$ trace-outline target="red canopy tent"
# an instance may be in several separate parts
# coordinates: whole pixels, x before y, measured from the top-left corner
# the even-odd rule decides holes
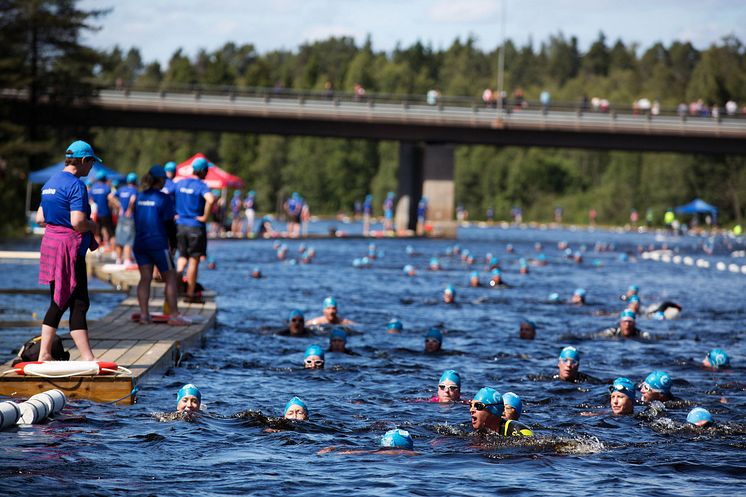
[[[227,172],[215,166],[209,168],[205,181],[210,189],[214,189],[241,188],[245,182],[242,179]],[[178,181],[192,176],[192,171],[191,164],[197,158],[204,158],[208,160],[203,153],[198,153],[185,161],[177,165],[176,174],[174,181]]]

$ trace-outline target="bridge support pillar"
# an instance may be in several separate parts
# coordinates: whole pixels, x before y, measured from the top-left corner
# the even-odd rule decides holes
[[[415,232],[417,221],[417,204],[422,194],[422,159],[423,151],[421,146],[416,143],[408,142],[399,142],[399,164],[397,173],[398,189],[397,196],[398,200],[395,215],[396,233]]]

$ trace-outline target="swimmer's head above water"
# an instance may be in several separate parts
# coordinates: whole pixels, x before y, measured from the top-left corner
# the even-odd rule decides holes
[[[395,334],[400,333],[403,331],[403,324],[399,319],[393,318],[387,324],[387,333],[391,334]]]
[[[308,409],[305,403],[298,397],[294,395],[287,403],[284,410],[284,417],[287,419],[304,420],[308,420]]]
[[[642,400],[647,403],[657,400],[664,402],[673,398],[671,392],[672,380],[669,374],[664,371],[654,371],[648,375],[641,386],[640,390],[642,393]]]
[[[687,422],[693,425],[700,427],[704,427],[712,425],[714,421],[713,417],[709,411],[700,407],[696,407],[690,411],[687,416]]]
[[[295,309],[290,312],[288,319],[288,328],[290,335],[301,335],[305,333],[305,320],[304,315],[299,309]]]
[[[635,384],[630,379],[623,377],[618,377],[609,388],[610,394],[610,403],[611,409],[614,415],[624,415],[633,414],[636,393]]]
[[[504,407],[503,414],[503,418],[507,420],[513,420],[517,421],[520,417],[522,412],[522,402],[520,397],[516,394],[512,392],[508,392],[502,396]]]
[[[442,345],[443,337],[442,333],[436,328],[430,328],[426,334],[425,339],[425,352],[429,353],[433,353],[439,351]]]
[[[628,305],[628,310],[630,310],[636,313],[639,312],[639,311],[641,304],[640,298],[636,295],[633,295],[627,299]]]
[[[480,285],[479,276],[478,272],[475,271],[470,273],[469,283],[471,287],[479,287]]]
[[[408,431],[400,429],[393,429],[386,432],[381,438],[380,443],[380,447],[386,449],[392,449],[413,450],[413,440]]]
[[[337,316],[338,310],[337,303],[334,297],[329,296],[323,300],[323,314],[326,319],[330,322],[334,322],[337,320]]]
[[[347,334],[344,329],[340,328],[333,328],[330,334],[330,341],[329,352],[345,352],[347,339]]]
[[[519,338],[526,340],[534,340],[536,333],[536,325],[534,321],[524,318],[519,325]]]
[[[470,410],[472,427],[476,430],[486,430],[499,431],[501,423],[500,417],[504,410],[504,403],[501,394],[495,389],[488,387],[484,387],[478,391],[470,403]]]
[[[564,381],[574,381],[578,376],[579,362],[580,356],[579,351],[574,347],[568,346],[563,348],[559,356],[558,364],[559,374],[559,378]]]
[[[448,285],[444,290],[443,295],[443,301],[447,304],[454,303],[456,294],[455,289],[452,285]]]
[[[621,312],[620,317],[619,326],[620,324],[621,335],[624,337],[631,337],[637,335],[636,320],[636,316],[635,312],[629,309],[626,309]]]
[[[185,384],[177,393],[177,412],[193,411],[197,411],[200,409],[201,401],[201,392],[194,384]]]
[[[454,370],[445,370],[441,376],[439,381],[437,394],[439,402],[443,403],[452,402],[456,402],[460,400],[461,379],[459,373]]]
[[[724,369],[730,367],[730,359],[728,355],[724,350],[716,348],[711,350],[704,359],[703,362],[704,367],[712,369]]]
[[[304,367],[307,369],[320,369],[324,368],[325,362],[325,354],[323,349],[318,345],[311,345],[306,349],[304,357]]]
[[[586,297],[587,293],[585,289],[581,288],[577,288],[574,292],[571,299],[571,303],[576,304],[585,304],[586,300]]]

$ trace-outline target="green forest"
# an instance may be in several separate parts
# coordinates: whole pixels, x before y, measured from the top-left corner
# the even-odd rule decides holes
[[[190,86],[275,87],[322,91],[330,85],[338,92],[351,92],[358,83],[369,93],[421,95],[437,87],[443,96],[466,96],[479,100],[485,88],[496,89],[498,49],[482,50],[475,38],[455,39],[445,50],[419,43],[385,52],[375,49],[375,39],[359,45],[351,38],[332,38],[302,45],[295,49],[259,53],[251,43],[226,43],[215,51],[202,50],[192,57],[177,48],[166,65],[143,59],[136,46],[101,52],[80,44],[83,33],[94,28],[105,11],[81,11],[73,0],[0,0],[0,88],[29,88],[54,88],[64,98],[64,90],[91,91],[98,87],[167,88]],[[42,129],[30,123],[15,122],[7,110],[0,109],[0,179],[3,183],[1,223],[6,227],[22,223],[26,173],[60,160],[62,150],[74,138],[89,139],[108,165],[122,172],[145,172],[152,164],[183,160],[201,151],[224,169],[243,178],[257,192],[260,210],[275,211],[286,194],[298,190],[309,202],[314,215],[352,211],[353,202],[372,192],[379,210],[386,191],[395,190],[399,145],[395,142],[201,132],[164,131],[105,128],[81,129],[72,122],[68,128]],[[626,223],[633,208],[643,214],[651,208],[659,225],[665,210],[698,196],[719,207],[721,224],[739,223],[746,212],[746,158],[739,156],[703,156],[666,153],[641,153],[516,147],[458,146],[456,150],[456,200],[477,220],[492,206],[497,219],[508,219],[511,207],[522,206],[524,220],[549,221],[556,206],[562,206],[565,222],[588,222],[588,209],[596,209],[600,224]],[[585,52],[574,36],[558,33],[546,40],[508,40],[505,45],[505,85],[509,98],[519,89],[529,102],[538,102],[541,91],[549,91],[553,102],[579,103],[582,98],[607,98],[613,106],[629,108],[640,97],[658,101],[662,109],[674,111],[678,104],[698,101],[722,109],[729,99],[746,109],[746,47],[732,35],[701,51],[685,41],[643,47],[608,39],[601,33]]]

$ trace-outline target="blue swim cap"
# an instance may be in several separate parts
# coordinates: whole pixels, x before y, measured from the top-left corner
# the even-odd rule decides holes
[[[294,405],[298,406],[304,409],[308,415],[308,409],[306,405],[299,397],[295,396],[294,395],[286,404],[284,410],[283,415],[287,414],[288,410]]]
[[[488,387],[484,387],[479,390],[472,400],[487,404],[494,404],[492,405],[487,405],[486,410],[490,413],[496,416],[500,416],[503,410],[500,406],[504,406],[503,399],[500,393],[495,389]]]
[[[580,296],[583,297],[586,295],[586,290],[582,288],[578,288],[574,291],[574,295]]]
[[[629,397],[634,400],[636,396],[635,384],[629,379],[625,377],[620,377],[615,379],[612,385],[609,389],[611,394],[615,391],[621,392]]]
[[[519,262],[520,267],[527,267],[528,264],[526,259],[525,258],[521,258],[520,257]]]
[[[137,183],[137,179],[138,179],[137,175],[135,172],[131,172],[127,174],[126,178],[126,182],[129,183]]]
[[[519,416],[522,412],[522,402],[519,396],[512,392],[508,392],[502,396],[503,402],[505,405],[513,407],[516,411]]]
[[[304,319],[304,314],[298,309],[294,309],[290,311],[289,315],[288,320],[292,320],[294,317],[298,317],[298,316]]]
[[[404,330],[403,329],[403,323],[399,320],[395,318],[394,318],[389,321],[387,325],[387,329],[396,329],[400,331]]]
[[[164,170],[167,172],[175,172],[176,170],[176,163],[172,161],[168,161],[164,166]]]
[[[196,397],[201,404],[201,393],[199,389],[193,384],[185,384],[177,393],[177,404],[184,396],[192,396]]]
[[[335,307],[336,309],[337,305],[336,300],[331,296],[328,297],[323,300],[323,308]]]
[[[209,166],[209,162],[203,157],[198,157],[192,161],[191,166],[193,171],[196,172],[207,170]]]
[[[541,261],[545,261],[546,259],[546,255],[544,253],[540,253],[537,258],[537,259]]]
[[[730,366],[730,360],[728,354],[724,350],[715,348],[711,350],[708,354],[708,359],[710,363],[710,367],[717,369],[722,368],[726,368]]]
[[[460,376],[458,372],[454,370],[447,370],[443,372],[440,378],[439,383],[443,383],[444,381],[448,380],[460,387],[461,385],[461,380]]]
[[[535,331],[536,329],[536,323],[533,321],[526,318],[523,318],[520,322],[519,324],[527,324],[533,328]]]
[[[414,266],[408,264],[403,267],[403,271],[404,273],[408,273],[414,271]]]
[[[714,422],[714,420],[710,412],[702,407],[696,407],[691,410],[687,416],[687,422],[699,426],[705,426]]]
[[[452,284],[451,286],[450,284],[445,288],[444,293],[449,293],[454,295],[455,297],[455,289]]]
[[[501,270],[498,268],[494,268],[493,270],[492,268],[491,274],[494,276],[501,276]]]
[[[497,265],[499,264],[499,260],[496,256],[492,256],[489,261],[489,264],[492,265]]]
[[[479,273],[476,271],[474,271],[470,273],[470,278],[479,278]]]
[[[429,264],[432,265],[439,265],[440,263],[439,259],[436,257],[432,257],[430,260]]]
[[[639,292],[639,286],[634,284],[629,286],[628,291],[631,291],[635,293]]]
[[[430,328],[426,334],[425,339],[429,339],[428,338],[437,340],[440,343],[442,343],[443,339],[442,333],[436,328]]]
[[[333,328],[330,334],[330,340],[339,339],[339,340],[343,340],[345,343],[347,340],[347,335],[344,329],[340,328]]]
[[[100,170],[96,173],[95,178],[98,181],[105,181],[107,176],[105,171],[101,170]]]
[[[646,377],[644,383],[653,390],[665,393],[670,393],[672,385],[672,380],[670,376],[667,372],[655,370]]]
[[[405,247],[405,251],[407,254],[411,254],[415,252],[414,248],[410,245],[408,245]]]
[[[560,297],[558,293],[554,292],[548,296],[548,300],[551,302],[556,302],[560,301]]]
[[[558,359],[571,359],[579,361],[579,351],[575,347],[571,346],[567,346],[562,349]]]
[[[636,321],[636,313],[633,311],[629,309],[624,309],[620,314],[620,321],[625,321],[627,320]]]
[[[386,448],[396,448],[409,450],[413,450],[413,440],[408,431],[400,429],[393,429],[388,431],[381,437],[380,446]]]
[[[121,180],[118,178],[116,178],[112,180],[112,185],[115,187],[119,187],[121,183]]]
[[[304,358],[308,358],[310,356],[317,356],[321,358],[322,359],[324,359],[325,355],[324,350],[318,345],[311,345],[306,349],[305,353]]]

